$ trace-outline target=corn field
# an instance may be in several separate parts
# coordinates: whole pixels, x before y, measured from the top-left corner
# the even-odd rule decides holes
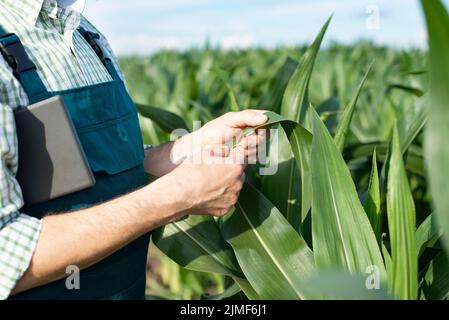
[[[158,271],[149,275],[149,295],[161,298],[248,299],[447,299],[449,291],[449,239],[445,234],[449,228],[449,199],[447,191],[449,152],[449,15],[439,0],[422,0],[422,8],[427,22],[429,51],[416,49],[404,51],[363,42],[348,47],[333,43],[321,49],[328,28],[332,28],[332,19],[327,20],[310,46],[224,51],[207,46],[182,52],[164,51],[146,58],[122,57],[120,61],[132,96],[138,106],[145,143],[158,144],[168,141],[172,130],[180,128],[192,131],[194,121],[206,122],[226,112],[254,108],[266,110],[269,118],[268,128],[278,128],[278,150],[267,147],[268,164],[277,166],[277,174],[261,176],[258,169],[264,164],[249,166],[246,171],[246,184],[234,209],[223,218],[191,216],[156,230],[151,237],[155,247],[149,252]]]

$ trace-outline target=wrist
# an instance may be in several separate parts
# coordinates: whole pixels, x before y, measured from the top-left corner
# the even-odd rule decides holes
[[[172,174],[167,174],[141,189],[140,188],[141,193],[137,195],[141,202],[147,209],[143,210],[145,215],[151,220],[156,219],[158,220],[158,224],[163,225],[179,219],[187,213],[188,206],[185,193],[179,184],[173,179]],[[155,223],[153,220],[151,224]]]
[[[195,148],[194,141],[194,133],[190,133],[183,136],[177,140],[173,141],[170,157],[171,162],[176,165],[178,165],[186,159],[191,157],[195,153],[194,146]]]

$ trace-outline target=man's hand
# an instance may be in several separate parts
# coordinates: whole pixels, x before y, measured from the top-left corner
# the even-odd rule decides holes
[[[182,162],[198,163],[198,156],[203,154],[212,152],[214,156],[228,157],[231,151],[227,146],[228,142],[239,137],[243,130],[250,127],[263,125],[267,121],[267,117],[262,110],[246,110],[239,112],[231,112],[207,123],[200,129],[192,133],[186,135],[174,142],[171,142],[147,151],[145,162],[145,167],[146,171],[154,176],[159,177],[163,176],[175,169]],[[266,130],[259,130],[256,134],[245,137],[241,139],[236,147],[244,151],[233,154],[238,155],[244,163],[248,158],[255,159],[259,146],[266,142]]]
[[[229,156],[231,150],[227,147],[227,143],[239,137],[246,127],[254,127],[262,125],[267,121],[267,117],[262,110],[246,110],[239,112],[230,112],[218,118],[207,123],[200,129],[190,134],[183,137],[174,144],[171,155],[172,162],[179,163],[183,160],[191,158],[204,152],[204,150],[211,150],[215,156]],[[258,146],[266,140],[266,130],[259,130],[256,134],[250,135],[242,138],[237,146],[243,150],[243,154],[245,158],[255,155]]]
[[[182,138],[177,146],[183,148],[173,150],[179,157],[184,159],[180,165],[169,174],[165,178],[172,187],[175,198],[184,200],[183,206],[186,213],[195,214],[206,214],[216,216],[221,216],[227,213],[232,206],[236,203],[245,179],[244,174],[246,159],[257,152],[257,146],[265,141],[266,135],[261,132],[242,138],[236,146],[231,150],[226,146],[228,142],[239,137],[245,128],[263,125],[268,120],[263,111],[253,110],[228,113],[208,123],[197,131]]]
[[[244,171],[245,165],[235,160],[242,157],[236,154],[243,152],[242,148],[234,148],[227,157],[216,157],[205,151],[201,163],[184,162],[171,172],[162,178],[170,188],[171,192],[171,197],[180,201],[181,215],[186,214],[203,214],[217,216],[222,216],[226,214],[232,206],[236,203],[245,179]]]

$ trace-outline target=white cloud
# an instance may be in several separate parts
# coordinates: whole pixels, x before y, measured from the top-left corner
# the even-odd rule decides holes
[[[109,39],[110,43],[116,53],[121,54],[146,54],[149,52],[153,52],[162,49],[179,49],[183,46],[181,39],[174,37],[151,36],[147,35],[135,35],[131,36],[120,36]]]
[[[249,34],[244,34],[246,35],[235,35],[227,36],[222,39],[220,44],[221,48],[225,49],[225,50],[237,48],[235,49],[245,49],[250,47],[255,44],[255,40],[254,36]]]
[[[138,12],[151,10],[153,12],[170,10],[171,9],[188,8],[202,6],[210,4],[214,1],[212,0],[125,0],[88,0],[86,8],[86,15],[97,15],[102,14],[106,15],[113,14],[119,14],[124,11],[133,11]]]

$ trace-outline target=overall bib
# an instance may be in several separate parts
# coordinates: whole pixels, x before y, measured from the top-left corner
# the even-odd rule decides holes
[[[110,59],[104,56],[102,50],[97,43],[98,35],[84,30],[78,29],[93,48],[113,78],[110,82],[103,83],[56,92],[48,92],[38,74],[35,66],[26,53],[18,37],[14,34],[6,34],[0,29],[0,40],[5,58],[14,70],[14,74],[20,82],[28,96],[30,104],[58,95],[62,96],[96,180],[96,184],[90,188],[37,205],[22,208],[21,212],[39,218],[50,212],[63,212],[85,208],[106,201],[119,195],[125,194],[147,184],[147,178],[143,167],[144,149],[136,109]],[[150,234],[143,236],[96,264],[80,272],[80,289],[68,289],[64,279],[15,295],[11,299],[145,299],[147,252]]]

